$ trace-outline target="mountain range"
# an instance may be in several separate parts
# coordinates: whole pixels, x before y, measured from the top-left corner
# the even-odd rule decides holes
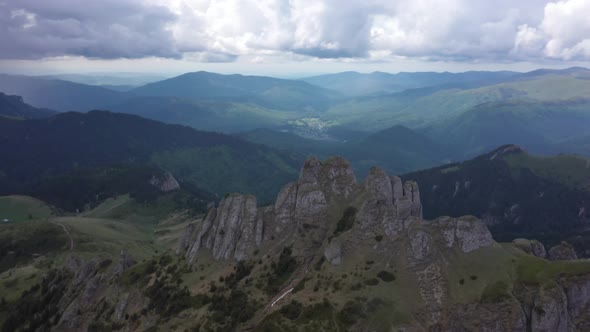
[[[405,174],[404,178],[416,181],[421,184],[421,196],[426,218],[434,218],[440,215],[460,216],[465,215],[473,215],[482,219],[490,229],[495,239],[499,241],[511,241],[517,238],[534,238],[548,245],[556,245],[563,241],[573,244],[581,255],[590,256],[589,238],[590,229],[590,158],[574,155],[540,156],[531,154],[514,145],[506,145],[470,160]]]
[[[150,165],[173,173],[180,181],[189,183],[203,190],[219,195],[234,191],[258,193],[263,197],[273,196],[280,188],[275,179],[291,180],[296,174],[296,161],[270,148],[246,142],[234,137],[217,133],[203,132],[179,125],[169,125],[135,116],[101,111],[93,111],[86,113],[61,113],[49,118],[28,120],[19,120],[0,118],[0,153],[3,157],[0,163],[0,190],[1,194],[30,193],[37,187],[52,178],[59,177],[61,181],[50,181],[58,186],[67,184],[72,173],[87,169],[110,167],[114,165]],[[54,188],[54,192],[68,192]]]
[[[194,72],[132,88],[115,89],[70,82],[53,78],[1,75],[0,91],[21,96],[31,105],[60,111],[104,109],[116,112],[133,114],[168,123],[188,125],[196,129],[232,133],[264,129],[291,133],[316,140],[321,147],[327,141],[348,141],[401,125],[438,143],[429,150],[438,150],[442,146],[445,154],[441,160],[460,160],[473,157],[503,144],[519,144],[536,153],[549,154],[564,152],[588,154],[588,138],[586,134],[589,107],[590,71],[584,68],[573,67],[561,70],[538,70],[526,73],[506,72],[428,73],[408,73],[390,74],[377,72],[369,74],[348,72],[294,80],[280,79],[260,76],[226,75],[204,72]],[[410,159],[402,159],[419,167],[435,165]],[[323,156],[341,153],[337,149]]]
[[[293,133],[266,129],[259,129],[238,134],[242,138],[249,141],[266,145],[290,154],[300,161],[311,155],[315,155],[322,158],[327,158],[333,155],[343,156],[350,161],[353,168],[358,174],[365,174],[372,166],[379,166],[389,172],[398,174],[430,167],[444,163],[449,161],[444,147],[433,141],[425,135],[400,125],[373,133],[361,135],[348,141],[332,140],[318,140],[302,137]]]
[[[303,78],[301,80],[324,88],[336,91],[351,96],[365,96],[396,93],[406,90],[439,86],[452,87],[457,87],[481,84],[489,84],[506,80],[518,75],[520,73],[507,71],[493,72],[475,71],[461,73],[439,72],[420,72],[416,73],[402,72],[395,74],[380,72],[367,73],[367,74],[355,72],[344,72],[333,74],[329,74]]]
[[[274,331],[359,331],[422,330],[584,331],[590,328],[590,263],[582,257],[590,257],[590,159],[572,153],[588,151],[587,71],[575,68],[561,71],[538,71],[525,74],[499,73],[487,81],[466,79],[451,87],[447,84],[352,98],[351,94],[315,88],[307,82],[202,73],[190,74],[123,92],[113,91],[86,99],[84,94],[107,89],[54,80],[17,77],[59,90],[59,103],[94,108],[94,102],[116,111],[54,112],[26,104],[27,97],[0,95],[0,279],[0,323],[2,330],[109,331],[137,330]],[[82,93],[68,101],[65,93]],[[195,128],[214,129],[224,133],[203,131]],[[315,94],[304,100],[310,88]]]
[[[48,117],[57,113],[57,112],[46,109],[41,109],[33,107],[29,105],[24,102],[22,97],[18,96],[10,96],[0,92],[0,116],[5,117],[17,119],[30,119]]]

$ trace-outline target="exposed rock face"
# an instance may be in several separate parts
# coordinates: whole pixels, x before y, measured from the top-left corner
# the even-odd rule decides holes
[[[117,304],[115,308],[114,316],[116,320],[122,320],[124,314],[129,302],[129,293],[124,293],[126,294],[122,295],[120,300]]]
[[[441,237],[445,247],[449,248],[456,247],[460,248],[464,253],[467,253],[480,248],[493,245],[494,242],[490,232],[482,221],[472,216],[466,216],[455,219],[446,217],[438,218],[431,223],[438,230],[437,234]]]
[[[216,259],[232,259],[241,260],[249,258],[256,249],[266,241],[294,234],[299,229],[313,226],[318,237],[323,237],[327,229],[326,219],[330,202],[349,198],[357,188],[356,179],[348,162],[340,157],[331,158],[323,163],[314,157],[310,157],[303,165],[298,181],[285,185],[279,193],[274,206],[257,208],[255,196],[235,194],[230,195],[223,200],[217,209],[211,209],[199,227],[192,225],[187,228],[179,244],[178,253],[184,253],[189,261],[193,261],[200,248],[209,248]],[[305,251],[310,249],[310,243],[322,242],[320,238],[312,238],[304,242],[295,243],[296,251]]]
[[[482,221],[469,216],[458,218],[442,217],[430,222],[415,220],[410,226],[405,228],[407,238],[405,252],[400,255],[407,258],[409,270],[415,274],[420,296],[426,305],[421,314],[423,319],[431,322],[444,321],[444,317],[447,313],[450,287],[448,279],[445,275],[444,268],[447,264],[441,249],[445,249],[449,251],[468,253],[477,249],[494,245],[491,235]]]
[[[224,198],[221,202],[218,208],[211,209],[198,229],[194,226],[188,227],[181,241],[181,246],[187,250],[186,255],[189,261],[193,261],[200,248],[204,247],[211,250],[212,255],[217,259],[230,259],[243,260],[250,256],[256,245],[257,223],[259,220],[257,212],[256,198],[251,195],[231,194]]]
[[[118,276],[122,274],[125,271],[137,263],[135,259],[125,250],[123,250],[120,255],[120,257],[117,265],[113,272],[113,275]]]
[[[184,253],[189,261],[193,261],[202,248],[208,248],[215,259],[241,260],[250,258],[255,250],[291,246],[294,255],[306,259],[314,257],[319,251],[328,263],[335,265],[343,264],[348,256],[361,246],[367,246],[384,254],[404,257],[409,270],[415,277],[421,299],[426,306],[421,314],[427,322],[444,322],[448,314],[449,291],[451,287],[446,276],[446,261],[441,251],[469,253],[481,248],[496,245],[484,223],[475,217],[467,216],[458,218],[442,217],[430,222],[422,221],[422,208],[418,184],[412,181],[403,182],[399,177],[389,175],[374,166],[361,184],[357,183],[348,163],[339,157],[323,162],[311,157],[303,165],[299,179],[283,187],[273,206],[256,208],[256,200],[253,196],[234,194],[225,198],[218,208],[211,209],[200,225],[194,224],[188,227],[180,242],[179,252]],[[518,305],[513,304],[505,311],[510,313],[511,319],[497,326],[526,326],[527,321]],[[539,316],[539,326],[551,324],[541,321]],[[488,321],[495,322],[491,313]]]
[[[564,289],[568,303],[567,306],[571,316],[575,319],[579,318],[581,315],[590,313],[590,279],[582,277],[578,278],[567,280],[564,285]]]
[[[346,303],[358,303],[364,315],[347,329],[353,331],[374,331],[382,327],[394,331],[590,331],[590,270],[579,263],[553,263],[528,257],[515,247],[540,258],[547,254],[539,241],[516,239],[513,246],[495,244],[483,221],[471,216],[438,218],[431,221],[423,221],[418,185],[414,182],[405,182],[374,167],[362,183],[357,183],[347,163],[338,158],[323,162],[311,157],[303,167],[299,180],[284,186],[273,206],[257,207],[256,198],[250,195],[229,194],[201,220],[188,226],[180,240],[177,252],[192,263],[203,250],[218,260],[243,260],[251,258],[258,249],[262,252],[255,259],[230,271],[229,264],[215,264],[195,286],[181,291],[186,295],[211,293],[210,284],[230,275],[231,288],[246,293],[250,292],[269,276],[268,266],[288,265],[290,273],[280,287],[256,296],[262,300],[245,309],[256,309],[255,319],[238,326],[234,330],[264,330],[264,320],[258,321],[256,316],[270,317],[272,306],[308,298],[310,291],[298,293],[294,289],[305,285],[305,280],[314,281],[316,294],[328,297],[333,293],[345,301],[328,302],[338,317],[347,313]],[[172,284],[158,282],[177,269],[177,262],[163,263],[162,257],[146,264],[150,269],[137,269],[121,277],[136,262],[126,251],[122,251],[117,264],[108,265],[104,257],[87,260],[71,256],[62,268],[49,275],[46,289],[56,290],[58,313],[51,328],[56,331],[79,331],[94,330],[93,322],[104,321],[125,331],[146,330],[157,327],[172,330],[189,322],[209,320],[211,311],[205,308],[200,312],[190,309],[168,314],[154,306],[163,298],[153,296],[155,292],[175,301],[175,293],[159,292]],[[550,249],[549,256],[558,259],[568,259],[576,255],[566,243]],[[129,281],[141,271],[146,271],[140,284],[130,286]],[[249,277],[234,278],[242,266],[248,268]],[[305,330],[314,330],[319,324],[300,326]],[[553,276],[550,267],[560,267],[559,275]],[[399,326],[396,315],[408,316]],[[320,288],[320,281],[331,280]],[[170,283],[181,281],[174,276]],[[566,266],[575,267],[568,272]]]
[[[167,172],[168,173],[165,173],[163,177],[153,176],[150,180],[150,184],[154,186],[163,192],[168,192],[180,189],[180,186],[176,179],[174,178],[172,174]]]
[[[540,331],[544,332],[559,331],[573,331],[573,329],[570,325],[567,304],[567,299],[563,291],[560,287],[549,287],[551,288],[542,289],[537,294],[534,300],[534,305],[531,317],[531,325],[532,331]]]
[[[515,331],[523,332],[527,331],[527,320],[520,303],[514,299],[503,303],[486,304],[476,303],[461,306],[452,310],[451,318],[449,321],[448,331],[483,331],[488,332]]]
[[[324,173],[321,179],[321,181],[328,191],[332,196],[340,196],[348,199],[354,191],[356,183],[356,178],[348,162],[342,158],[336,157],[327,160],[324,164]]]
[[[324,252],[324,255],[327,261],[331,263],[333,265],[338,265],[341,263],[342,259],[342,251],[341,244],[336,241],[332,241],[327,247]]]
[[[573,247],[569,244],[563,241],[562,243],[553,247],[549,249],[548,256],[549,259],[554,261],[561,260],[573,260],[578,259],[577,255]]]
[[[422,261],[429,257],[431,254],[433,244],[431,235],[423,230],[419,230],[411,234],[410,241],[409,249],[408,251],[410,259],[416,262]]]
[[[522,250],[528,254],[541,258],[545,258],[547,255],[546,249],[542,243],[536,240],[520,239],[515,239],[512,243],[517,247]]]
[[[340,202],[349,202],[360,197],[364,197],[353,220],[369,235],[373,229],[383,229],[388,238],[394,240],[415,222],[421,220],[422,212],[418,183],[411,181],[404,182],[398,177],[389,175],[377,167],[373,167],[362,184],[358,184],[348,162],[338,157],[322,162],[312,156],[304,164],[297,182],[287,184],[280,192],[273,207],[256,208],[256,197],[248,195],[232,194],[222,200],[218,208],[212,208],[199,226],[194,224],[188,226],[179,244],[178,253],[183,253],[191,263],[201,248],[208,248],[216,259],[227,259],[244,260],[252,256],[253,252],[264,244],[275,240],[293,244],[293,252],[303,255],[311,254],[320,247],[327,237],[330,226],[328,222],[330,206]],[[410,257],[418,263],[428,257],[435,241],[444,243],[447,248],[457,247],[466,253],[494,243],[489,232],[483,223],[472,217],[464,217],[456,219],[439,218],[429,226],[437,232],[412,232],[410,244]],[[345,245],[331,242],[323,253],[331,264],[339,264],[345,253]],[[294,241],[295,234],[303,236]],[[305,233],[306,229],[313,229],[313,232]]]
[[[280,233],[286,226],[286,225],[290,224],[294,217],[295,209],[297,198],[297,194],[298,188],[297,183],[290,183],[283,187],[283,189],[279,193],[274,206],[275,228],[271,231],[276,234]]]
[[[380,224],[384,225],[387,235],[391,238],[395,238],[406,225],[403,221],[411,217],[422,218],[422,206],[420,200],[418,186],[415,182],[411,181],[402,184],[401,178],[394,176],[390,177],[382,170],[376,167],[372,167],[363,185],[367,198],[362,205],[358,214],[358,220],[362,228],[368,228]]]

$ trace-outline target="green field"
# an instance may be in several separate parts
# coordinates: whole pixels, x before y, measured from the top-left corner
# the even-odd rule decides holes
[[[538,176],[564,184],[570,187],[590,190],[590,158],[577,155],[562,155],[546,157],[547,156],[538,156],[527,154],[514,154],[504,157],[510,166],[515,169],[522,168],[528,168]]]
[[[45,219],[49,217],[53,214],[52,208],[40,200],[26,196],[15,196],[4,196],[0,197],[0,221],[7,219],[12,222],[21,222],[31,220]]]
[[[53,223],[64,225],[68,230],[74,242],[73,251],[77,253],[86,254],[94,254],[98,253],[116,256],[123,250],[129,251],[131,255],[137,258],[143,258],[151,256],[158,249],[154,243],[154,235],[132,224],[123,221],[106,219],[89,218],[79,217],[60,217],[53,219]]]

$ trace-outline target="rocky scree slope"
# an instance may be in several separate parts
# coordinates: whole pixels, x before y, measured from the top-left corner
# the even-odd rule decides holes
[[[257,208],[255,196],[230,194],[200,222],[189,225],[181,239],[177,253],[184,256],[190,264],[211,256],[218,261],[247,263],[262,258],[283,257],[286,247],[298,265],[268,299],[268,303],[260,309],[247,328],[287,330],[286,326],[312,326],[320,330],[345,329],[361,331],[401,328],[408,331],[458,331],[475,330],[498,331],[565,331],[584,330],[590,326],[590,266],[588,262],[572,261],[549,262],[537,256],[545,257],[546,251],[538,241],[501,245],[495,242],[485,224],[475,217],[467,216],[457,218],[441,217],[431,221],[422,220],[422,207],[417,183],[390,176],[378,168],[372,168],[364,181],[358,184],[347,160],[336,157],[323,162],[311,156],[304,164],[299,179],[284,186],[273,205]],[[351,305],[361,312],[351,321],[337,321],[332,327],[298,317],[283,318],[292,307],[312,303],[323,293],[335,301],[326,305],[333,309],[343,306],[340,314],[346,316]],[[344,274],[332,291],[321,289],[324,274]],[[314,280],[317,284],[312,292],[293,292]],[[342,290],[341,285],[347,274],[352,277],[350,290]],[[376,308],[362,304],[369,296],[377,296],[371,300],[381,303]],[[552,247],[551,259],[576,258],[571,255],[559,255]],[[363,279],[378,266],[378,279]],[[251,277],[258,275],[254,266]]]

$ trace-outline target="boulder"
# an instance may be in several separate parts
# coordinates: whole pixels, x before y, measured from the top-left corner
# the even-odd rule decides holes
[[[465,216],[458,218],[440,217],[433,221],[433,224],[438,230],[437,234],[441,237],[445,246],[449,248],[456,246],[460,248],[465,253],[467,253],[483,247],[491,246],[495,243],[488,229],[482,221],[472,216]]]
[[[578,259],[577,255],[574,248],[569,243],[563,242],[562,243],[553,247],[549,249],[548,258],[553,261],[564,260],[573,260]]]
[[[519,239],[515,239],[512,243],[518,248],[531,255],[542,258],[545,258],[547,255],[546,249],[542,243],[536,240]]]
[[[341,264],[342,258],[342,247],[340,243],[336,241],[332,241],[326,248],[324,252],[324,256],[328,262],[329,262],[333,265],[337,265]]]

